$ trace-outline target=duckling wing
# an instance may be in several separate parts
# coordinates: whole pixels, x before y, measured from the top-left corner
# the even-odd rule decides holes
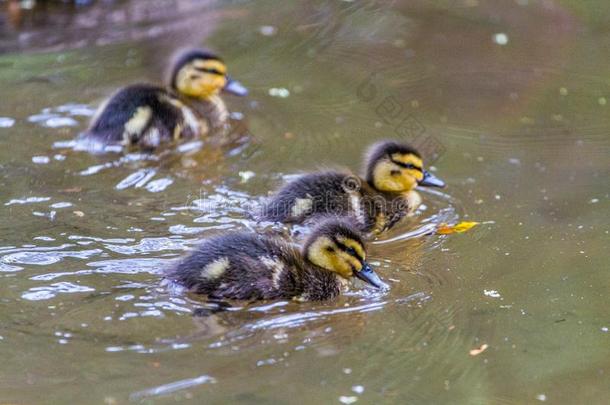
[[[294,275],[298,273],[298,251],[274,239],[266,238],[253,234],[229,234],[209,239],[204,242],[189,255],[184,258],[168,271],[166,278],[196,293],[209,295],[208,297],[247,300],[286,298],[296,295],[299,291]]]
[[[306,174],[286,184],[273,195],[262,210],[261,217],[266,220],[291,223],[301,223],[308,217],[319,214],[325,214],[344,215],[348,213],[350,208],[348,189],[346,189],[346,179],[350,178],[349,174],[337,172],[319,172],[321,173]]]

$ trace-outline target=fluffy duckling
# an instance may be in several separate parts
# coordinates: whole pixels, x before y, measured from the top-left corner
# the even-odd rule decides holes
[[[143,149],[154,149],[163,142],[185,138],[190,138],[207,135],[210,131],[222,128],[228,119],[228,110],[219,95],[222,90],[243,97],[248,91],[239,83],[229,78],[225,64],[219,57],[207,51],[194,49],[182,53],[176,58],[169,75],[169,88],[164,88],[146,84],[136,84],[121,89],[102,105],[92,120],[88,129],[81,135],[79,139],[103,145],[116,144],[127,146],[136,145]]]
[[[355,276],[378,288],[386,286],[366,262],[366,251],[361,235],[354,226],[345,220],[327,219],[316,227],[301,249],[277,237],[269,237],[244,232],[221,235],[207,239],[190,254],[177,263],[166,275],[166,280],[184,287],[193,293],[204,294],[213,299],[261,300],[266,299],[326,300],[338,296],[351,277]]]
[[[275,193],[264,207],[260,216],[265,220],[287,223],[303,223],[320,214],[330,214],[354,217],[363,232],[379,233],[390,228],[402,218],[416,209],[421,203],[421,197],[414,189],[418,186],[444,187],[445,183],[424,169],[422,157],[414,148],[407,144],[387,140],[376,143],[369,148],[365,162],[365,177],[361,178],[351,173],[330,171],[306,174],[286,184]]]

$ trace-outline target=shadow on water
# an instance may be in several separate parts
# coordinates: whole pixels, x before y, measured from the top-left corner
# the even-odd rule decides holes
[[[33,9],[15,8],[15,1],[1,3],[0,78],[4,100],[0,109],[1,296],[0,331],[0,397],[5,402],[27,403],[187,401],[204,398],[209,402],[330,403],[466,403],[603,402],[609,393],[607,294],[608,179],[610,73],[602,51],[610,12],[603,2],[422,2],[231,2],[165,0],[154,3],[138,1],[92,1],[81,6],[32,1]],[[270,231],[251,219],[250,212],[288,175],[329,165],[359,169],[365,146],[388,136],[416,143],[430,165],[450,186],[442,192],[422,190],[424,204],[417,214],[369,244],[370,261],[391,288],[378,294],[357,285],[339,299],[324,303],[269,302],[257,303],[232,302],[229,310],[199,317],[211,304],[199,297],[170,293],[159,285],[161,270],[204,236],[227,230]],[[226,99],[238,124],[247,127],[249,139],[227,146],[194,141],[150,155],[135,152],[91,154],[76,150],[72,139],[85,128],[100,101],[122,84],[140,81],[159,81],[167,55],[184,44],[204,44],[220,50],[232,74],[252,90],[247,100]],[[461,220],[483,222],[465,235],[431,235],[437,224]]]

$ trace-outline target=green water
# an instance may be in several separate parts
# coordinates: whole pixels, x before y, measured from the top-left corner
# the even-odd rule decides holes
[[[610,134],[610,7],[603,1],[368,1],[200,2],[187,1],[113,2],[78,8],[54,7],[37,11],[35,21],[24,15],[20,28],[10,24],[4,2],[0,65],[0,356],[0,404],[236,403],[302,404],[315,403],[604,404],[610,394],[609,202]],[[435,173],[449,184],[443,193],[423,192],[424,210],[368,246],[372,263],[391,289],[383,294],[354,289],[347,295],[328,303],[237,303],[235,310],[205,319],[191,316],[205,302],[194,297],[171,296],[158,285],[159,271],[200,238],[224,229],[257,229],[245,214],[287,175],[321,167],[345,166],[359,171],[363,149],[376,140],[391,137],[419,143]],[[111,154],[100,157],[72,150],[68,141],[84,128],[99,101],[122,85],[139,81],[160,81],[167,56],[184,45],[205,45],[220,51],[232,74],[252,90],[246,99],[225,98],[252,138],[244,150],[193,145],[188,152],[167,151],[156,156]],[[410,232],[432,224],[463,220],[484,222],[466,234],[409,238]],[[474,357],[468,353],[484,345],[488,348]]]

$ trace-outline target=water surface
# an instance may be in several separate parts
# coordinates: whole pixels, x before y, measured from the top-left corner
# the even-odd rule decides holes
[[[605,403],[610,393],[609,238],[610,67],[607,62],[610,10],[605,2],[534,1],[496,2],[459,1],[411,2],[199,2],[159,1],[157,8],[146,8],[141,1],[96,2],[79,8],[55,6],[16,16],[4,10],[0,62],[0,202],[2,235],[0,245],[0,401],[8,403],[322,403],[466,403],[470,404]],[[424,192],[424,209],[370,246],[371,262],[392,289],[382,294],[357,288],[330,303],[237,303],[231,311],[207,318],[192,316],[206,301],[189,296],[172,296],[158,284],[161,269],[203,237],[225,230],[259,229],[246,214],[286,176],[320,167],[345,166],[359,171],[363,149],[373,141],[388,137],[409,140],[422,148],[429,164],[449,185],[442,193]],[[248,145],[219,148],[194,143],[151,156],[134,153],[97,156],[73,150],[69,141],[84,128],[99,102],[119,86],[138,81],[160,81],[167,56],[183,45],[206,45],[220,51],[234,75],[252,89],[248,99],[226,98],[237,121],[251,135]],[[485,223],[466,234],[404,238],[411,232],[434,223],[473,220]],[[474,357],[471,349],[487,348]]]

